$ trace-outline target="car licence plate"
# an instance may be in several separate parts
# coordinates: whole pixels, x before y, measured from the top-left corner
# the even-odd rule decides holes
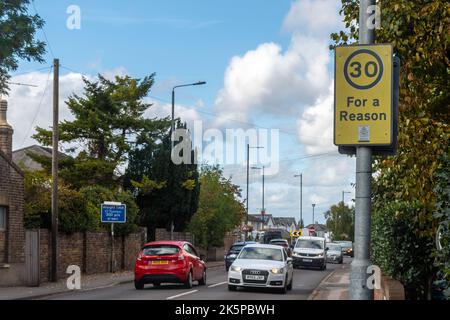
[[[169,261],[164,261],[160,260],[162,261],[152,261],[151,264],[154,265],[168,265],[169,263]]]
[[[263,281],[265,280],[265,277],[263,276],[250,275],[246,275],[245,278],[246,280],[250,280]]]
[[[303,259],[303,263],[304,262],[310,263],[314,261],[311,259]]]

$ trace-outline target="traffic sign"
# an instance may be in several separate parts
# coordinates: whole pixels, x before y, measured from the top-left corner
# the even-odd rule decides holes
[[[302,236],[302,231],[300,230],[301,231],[296,230],[298,231],[292,231],[290,234],[291,237],[295,237],[297,238]]]
[[[394,126],[393,81],[393,50],[391,44],[365,45],[341,46],[336,48],[335,57],[335,112],[334,141],[336,146],[389,146],[393,144]]]
[[[106,223],[126,223],[126,206],[125,204],[117,203],[105,203],[101,205],[101,222]]]

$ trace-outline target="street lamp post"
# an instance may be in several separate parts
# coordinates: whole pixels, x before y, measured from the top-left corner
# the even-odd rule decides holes
[[[203,81],[202,81],[194,83],[181,85],[180,85],[173,87],[172,94],[172,108],[171,129],[170,133],[171,141],[171,156],[174,151],[175,125],[175,90],[178,88],[192,86],[197,86],[204,85],[207,83]],[[171,223],[171,240],[173,240],[174,222],[173,220]]]
[[[313,222],[314,228],[316,224],[315,221],[315,208],[316,204],[312,204],[313,212]]]
[[[247,190],[246,209],[246,227],[248,226],[249,210],[249,184],[250,164],[250,149],[263,149],[263,147],[258,147],[260,146],[255,147],[251,147],[250,144],[247,144]],[[247,241],[248,237],[248,231],[246,231],[245,236],[245,241]]]
[[[171,131],[171,149],[173,153],[174,145],[174,141],[175,123],[175,90],[178,88],[192,86],[197,86],[204,85],[207,83],[203,81],[201,81],[199,82],[175,86],[172,91],[172,112]]]
[[[261,214],[262,230],[264,230],[264,223],[265,205],[265,166],[261,167],[252,167],[253,170],[262,170],[262,205]]]
[[[303,174],[299,174],[301,175],[297,175],[293,176],[296,178],[300,178],[300,217],[299,228],[301,229],[303,228],[303,224],[302,205],[302,196],[303,178]]]

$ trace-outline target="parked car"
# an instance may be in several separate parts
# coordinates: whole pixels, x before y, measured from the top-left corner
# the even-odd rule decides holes
[[[354,257],[354,253],[353,242],[349,241],[333,241],[336,243],[340,244],[342,248],[342,253],[347,256]]]
[[[292,258],[288,257],[286,250],[280,246],[260,244],[252,244],[244,247],[236,259],[231,266],[228,275],[228,289],[231,291],[236,291],[238,287],[274,288],[283,294],[292,289],[293,279],[293,271]]]
[[[289,257],[291,256],[291,249],[287,240],[283,239],[274,239],[270,241],[271,246],[272,245],[277,245],[281,246],[286,249],[287,252]]]
[[[307,236],[303,236],[298,238],[294,249],[292,254],[294,267],[314,267],[322,269],[320,270],[325,270],[327,266],[326,251],[327,253],[326,242],[325,238]]]
[[[340,244],[336,243],[328,243],[327,246],[328,249],[327,254],[327,262],[337,263],[342,264],[343,262],[343,257],[342,248]]]
[[[246,242],[237,242],[232,245],[229,250],[224,256],[225,262],[226,271],[228,272],[231,265],[235,260],[241,251],[246,245],[250,244],[254,244],[257,242],[248,241]]]
[[[142,290],[145,284],[152,283],[155,287],[159,287],[163,283],[183,283],[186,288],[192,288],[193,282],[197,280],[199,285],[206,285],[206,273],[207,267],[203,258],[199,256],[193,245],[187,242],[179,241],[159,241],[146,244],[138,254],[135,265],[135,289]]]

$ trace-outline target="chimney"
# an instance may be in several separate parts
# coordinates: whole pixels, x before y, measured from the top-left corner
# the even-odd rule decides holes
[[[1,101],[0,99],[0,150],[3,151],[10,160],[12,159],[12,141],[13,131],[12,127],[8,124],[7,119],[7,101],[2,99]]]

